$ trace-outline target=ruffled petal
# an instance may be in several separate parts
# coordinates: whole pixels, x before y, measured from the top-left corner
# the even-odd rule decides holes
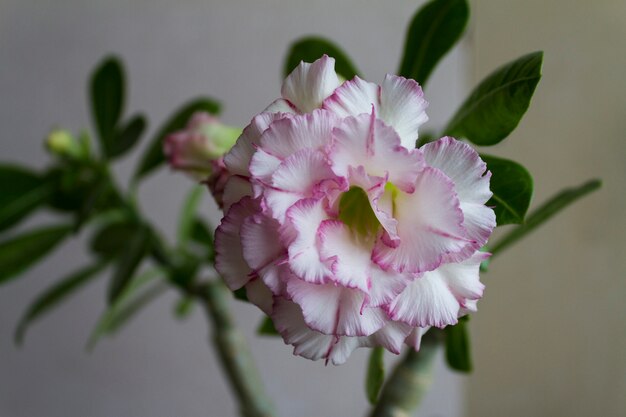
[[[313,360],[326,359],[327,363],[330,362],[334,365],[339,365],[345,362],[351,353],[357,348],[367,342],[366,338],[326,335],[313,330],[308,327],[305,322],[301,311],[298,305],[294,303],[278,297],[275,302],[272,317],[273,322],[277,330],[281,335],[286,343],[294,346],[294,355],[298,355]]]
[[[395,354],[399,354],[401,351],[406,339],[413,329],[411,326],[400,322],[392,322],[390,321],[382,328],[369,337],[371,346],[381,346]]]
[[[260,142],[260,147],[266,152],[282,160],[295,153],[303,149],[322,149],[330,143],[332,139],[332,129],[337,124],[337,119],[335,115],[329,112],[321,110],[316,110],[311,113],[303,115],[295,115],[291,117],[278,120],[272,123],[266,131],[261,135]]]
[[[368,296],[368,306],[375,307],[382,307],[387,305],[393,301],[414,279],[410,274],[394,272],[395,271],[384,271],[373,263],[370,271],[371,275],[371,284]]]
[[[301,62],[289,75],[284,81],[281,92],[283,98],[287,100],[297,108],[300,113],[307,113],[312,111],[321,107],[322,103],[340,84],[338,77],[334,69],[335,60],[325,55],[312,63]]]
[[[318,247],[318,229],[321,223],[329,217],[324,209],[324,204],[322,200],[308,199],[298,201],[287,212],[286,218],[287,226],[284,235],[290,235],[291,240],[288,244],[288,254],[289,264],[295,275],[309,282],[316,283],[324,283],[332,273],[326,264],[321,260]],[[285,236],[282,241],[286,241]]]
[[[411,79],[407,79],[403,77],[388,74],[382,83],[380,97],[380,117],[387,124],[393,127],[400,137],[402,145],[406,148],[411,149],[415,148],[417,137],[418,139],[418,128],[428,120],[425,110],[428,104],[424,98],[422,90],[418,83]]]
[[[413,348],[415,351],[419,351],[421,346],[421,340],[423,336],[431,327],[415,327],[407,337],[405,342],[408,346]]]
[[[378,113],[379,103],[379,88],[376,84],[365,81],[356,76],[353,79],[345,82],[330,95],[324,102],[322,108],[332,111],[335,114],[342,118],[359,115],[365,113],[370,114],[373,107]]]
[[[461,252],[466,245],[475,243],[465,237],[466,232],[462,225],[463,217],[454,189],[454,184],[439,170],[432,168],[425,168],[416,181],[414,194],[399,192],[394,197],[394,217],[398,222],[398,234],[400,238],[400,244],[396,247],[391,247],[383,241],[379,241],[373,251],[372,259],[384,269],[404,272],[419,273],[437,268],[448,254]]]
[[[280,241],[279,224],[273,219],[261,214],[258,214],[247,217],[242,223],[240,231],[241,243],[243,251],[243,256],[247,264],[256,272],[264,268],[280,259],[285,257],[287,250]]]
[[[272,313],[273,301],[273,295],[269,288],[267,287],[261,279],[256,278],[248,282],[245,286],[247,299],[260,308],[265,314],[269,315]]]
[[[334,284],[313,284],[297,279],[287,282],[287,291],[293,301],[301,307],[305,321],[309,327],[322,333],[340,336],[369,336],[384,326],[387,321],[385,312],[377,308],[362,308],[365,300],[365,294],[359,290],[343,288]]]
[[[287,100],[281,98],[276,100],[263,110],[263,112],[276,113],[298,114],[298,109],[291,103]]]
[[[416,179],[419,173],[425,166],[424,158],[420,150],[408,150],[401,145],[400,138],[394,129],[384,124],[381,120],[377,119],[375,112],[371,111],[369,115],[364,114],[356,117],[349,117],[343,120],[340,126],[333,130],[334,143],[329,153],[333,165],[333,169],[338,175],[347,176],[350,167],[356,168],[362,165],[368,175],[387,178],[397,187],[406,192],[413,192]]]
[[[222,197],[223,207],[223,211],[226,213],[233,204],[239,201],[244,197],[253,195],[252,187],[249,180],[247,178],[237,175],[232,175],[227,179]]]
[[[241,228],[246,218],[259,212],[258,202],[248,197],[246,197],[232,206],[217,229],[215,235],[215,242],[216,256],[215,267],[231,290],[236,290],[242,287],[250,280],[252,271],[244,259],[240,235]]]

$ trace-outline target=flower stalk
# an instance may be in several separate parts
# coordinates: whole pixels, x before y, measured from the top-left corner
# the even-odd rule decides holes
[[[212,281],[202,286],[197,295],[201,300],[213,325],[212,342],[219,355],[221,364],[240,406],[240,416],[245,417],[275,417],[274,405],[266,392],[243,334],[238,330],[230,313],[228,301],[231,297],[228,290],[221,281]]]

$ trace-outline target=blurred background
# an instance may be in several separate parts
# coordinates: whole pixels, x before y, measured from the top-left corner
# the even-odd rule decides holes
[[[467,377],[448,372],[440,359],[434,386],[419,415],[436,417],[561,416],[626,416],[626,234],[626,3],[616,0],[589,2],[569,0],[473,0],[472,16],[465,40],[439,65],[425,92],[430,104],[428,129],[440,128],[473,86],[496,67],[532,50],[545,50],[543,77],[527,115],[509,139],[489,152],[522,162],[535,177],[534,206],[566,186],[577,185],[594,176],[604,179],[604,188],[567,210],[495,261],[482,279],[488,288],[471,323],[475,371]],[[104,55],[115,52],[124,59],[129,81],[127,110],[147,113],[153,131],[178,105],[197,95],[209,95],[224,103],[223,121],[242,126],[279,94],[283,57],[291,40],[306,34],[320,34],[342,45],[367,79],[376,82],[397,69],[406,26],[421,1],[301,1],[126,1],[90,2],[59,0],[50,4],[32,1],[2,0],[0,7],[0,159],[43,169],[49,160],[41,144],[49,129],[59,126],[76,131],[89,126],[86,86],[88,74]],[[27,305],[42,290],[83,263],[85,242],[72,240],[18,280],[0,288],[0,417],[233,416],[237,413],[213,352],[207,348],[207,322],[199,307],[182,323],[171,315],[178,296],[172,291],[153,303],[113,339],[102,340],[92,353],[85,353],[86,340],[105,306],[106,275],[32,327],[21,350],[12,345],[13,329]],[[258,337],[254,333],[261,316],[254,307],[233,301],[235,313],[252,346],[262,374],[282,416],[362,416],[368,408],[363,389],[367,351],[357,351],[345,365],[333,367],[295,357],[280,339]],[[179,205],[191,185],[188,179],[164,169],[143,183],[140,194],[142,205],[167,236],[174,236]],[[120,161],[114,172],[122,182],[130,176],[139,151]],[[216,207],[207,195],[204,205],[216,223],[219,219]],[[46,222],[51,216],[39,215],[19,227]]]

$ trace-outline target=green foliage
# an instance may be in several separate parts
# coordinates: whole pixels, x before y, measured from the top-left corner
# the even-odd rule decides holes
[[[533,181],[531,176],[527,170],[518,163],[505,159],[485,155],[481,155],[492,175],[490,183],[490,187],[493,195],[486,205],[494,207],[498,227],[499,226],[512,223],[517,224],[523,223],[528,208],[533,194]]]
[[[467,325],[469,319],[468,315],[460,318],[457,324],[453,326],[447,326],[444,330],[445,337],[446,359],[449,366],[453,369],[462,372],[472,372],[472,366],[470,346]]]
[[[184,297],[177,301],[174,309],[174,313],[177,319],[182,319],[188,318],[192,311],[195,305],[195,300],[190,297]]]
[[[512,244],[524,237],[553,216],[579,199],[601,187],[601,180],[593,179],[579,186],[565,189],[548,200],[530,214],[526,219],[525,223],[515,228],[494,244],[490,249],[492,257],[499,253]]]
[[[403,57],[398,74],[415,80],[423,86],[442,57],[457,43],[464,31],[469,17],[469,7],[466,0],[434,0],[421,7],[411,21],[406,37]]]
[[[115,270],[109,286],[108,299],[109,304],[113,304],[117,298],[121,295],[125,288],[130,282],[135,272],[150,249],[152,235],[149,229],[144,225],[140,225],[136,231],[132,235],[129,240],[122,242],[118,242],[122,247],[122,251],[119,256]]]
[[[8,165],[0,165],[0,232],[8,229],[18,224],[19,222],[38,208],[46,204],[53,192],[52,184],[46,178],[39,175],[20,166]]]
[[[136,115],[117,131],[113,140],[108,149],[107,154],[111,159],[122,155],[131,149],[139,140],[147,126],[147,121],[144,115]]]
[[[256,332],[260,335],[271,336],[279,336],[279,334],[274,325],[273,322],[270,317],[264,317],[262,321],[259,325]]]
[[[165,160],[163,152],[163,141],[168,134],[183,129],[186,125],[192,115],[197,112],[207,112],[213,114],[219,114],[220,108],[219,103],[208,98],[199,98],[189,102],[178,109],[159,129],[157,133],[153,138],[140,163],[135,173],[135,179],[138,180],[151,172],[162,164]]]
[[[111,156],[111,151],[114,147],[115,135],[115,130],[118,122],[122,114],[125,100],[125,79],[122,64],[118,58],[114,57],[107,57],[94,71],[90,80],[90,93],[92,116],[97,128],[98,136],[103,154],[107,156]]]
[[[283,69],[283,74],[286,78],[302,61],[311,63],[321,57],[325,54],[331,57],[335,58],[335,69],[338,74],[347,80],[353,79],[359,73],[345,52],[338,46],[329,40],[319,37],[305,37],[292,43],[287,53]]]
[[[206,191],[206,187],[197,184],[189,193],[183,204],[179,219],[178,230],[178,241],[181,246],[184,246],[192,237],[197,219],[196,213],[201,202],[203,196]]]
[[[106,335],[113,335],[126,324],[140,311],[152,301],[164,293],[167,288],[164,281],[156,281],[163,276],[163,271],[155,269],[146,272],[133,278],[129,284],[125,287],[120,295],[108,307],[98,321],[88,341],[87,348],[89,350],[93,349],[100,338]]]
[[[535,89],[541,77],[541,71],[543,56],[543,52],[535,52],[523,56],[514,61],[509,63],[493,72],[476,87],[454,115],[445,130],[445,134],[459,138],[466,138],[477,145],[488,146],[497,144],[509,135],[516,127],[528,108]]]
[[[45,314],[65,300],[69,296],[86,284],[100,272],[107,263],[102,261],[81,269],[56,283],[38,296],[26,311],[20,320],[15,333],[15,342],[20,345],[23,341],[27,327],[34,321]]]
[[[372,405],[376,404],[381,389],[383,385],[385,376],[384,355],[384,348],[380,347],[376,347],[371,350],[369,359],[366,380],[366,392],[368,400]]]
[[[126,249],[125,244],[131,241],[133,236],[141,233],[141,226],[133,222],[126,218],[121,218],[116,221],[110,222],[99,228],[90,241],[90,248],[93,253],[105,258],[110,258],[122,254]]]
[[[68,225],[56,225],[37,229],[23,234],[0,243],[0,284],[4,283],[20,274],[40,260],[64,239],[72,230],[72,226]]]

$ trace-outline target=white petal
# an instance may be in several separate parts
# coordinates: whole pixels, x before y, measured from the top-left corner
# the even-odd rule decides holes
[[[374,346],[381,346],[393,353],[398,354],[400,353],[404,343],[410,333],[412,332],[413,328],[406,324],[399,322],[393,322],[389,321],[385,326],[369,337],[373,347]]]
[[[240,232],[243,256],[249,266],[256,272],[275,262],[280,258],[284,258],[287,251],[280,241],[279,224],[273,219],[261,214],[247,217],[242,224]]]
[[[280,164],[281,163],[281,159],[262,150],[264,149],[258,148],[252,157],[249,168],[250,173],[254,181],[253,186],[259,185],[269,186],[271,183],[271,177]]]
[[[338,77],[334,69],[335,60],[325,55],[311,64],[302,62],[288,75],[283,84],[281,92],[283,97],[291,103],[302,113],[307,113],[321,107],[322,103],[340,84]]]
[[[365,113],[370,114],[374,108],[378,114],[379,102],[379,86],[373,83],[367,82],[356,76],[352,80],[344,82],[340,87],[335,90],[333,94],[324,101],[323,108],[331,111],[342,118],[349,116],[354,116]]]
[[[462,225],[463,217],[454,189],[453,183],[439,170],[432,168],[425,168],[419,176],[415,184],[416,188],[413,194],[398,192],[394,200],[395,205],[394,216],[398,223],[398,233],[401,243],[396,247],[390,247],[383,242],[379,241],[374,250],[372,259],[385,270],[392,269],[399,272],[406,271],[416,273],[432,270],[439,266],[447,254],[461,252],[466,245],[474,243],[465,237],[466,232]]]
[[[263,112],[274,113],[281,113],[294,114],[298,113],[297,108],[287,100],[281,98],[276,100],[263,110]]]
[[[408,346],[413,348],[415,351],[419,351],[421,346],[421,341],[422,337],[431,327],[415,327],[407,337],[405,342]]]
[[[245,285],[247,298],[251,302],[260,308],[265,314],[269,315],[272,313],[273,299],[273,294],[261,279],[257,278],[250,281]]]
[[[414,278],[410,274],[391,271],[385,271],[376,265],[372,263],[371,271],[371,286],[368,295],[368,306],[377,307],[386,306],[394,300]]]
[[[252,196],[252,188],[249,180],[244,177],[238,175],[234,175],[229,177],[224,187],[224,192],[222,197],[223,203],[223,211],[226,213],[232,205],[247,196]]]
[[[331,272],[327,265],[321,260],[318,247],[318,229],[323,220],[330,218],[324,209],[324,205],[322,200],[307,199],[305,200],[300,200],[287,211],[286,220],[294,236],[293,241],[289,242],[288,247],[289,264],[294,274],[309,282],[318,283],[325,282]]]
[[[241,227],[247,217],[254,215],[260,211],[257,202],[247,197],[233,205],[223,219],[215,234],[215,242],[216,256],[215,267],[231,290],[236,290],[242,287],[250,280],[252,271],[244,259],[240,235]]]

